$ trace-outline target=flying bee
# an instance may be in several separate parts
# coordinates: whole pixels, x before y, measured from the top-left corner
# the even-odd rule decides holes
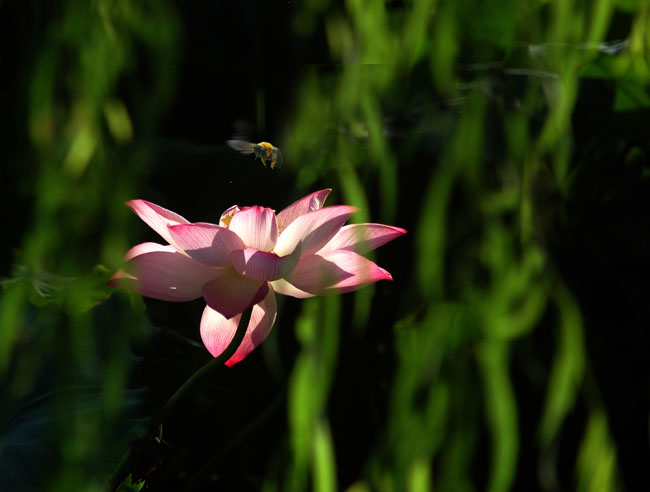
[[[270,161],[270,165],[271,169],[280,168],[282,164],[283,160],[281,151],[278,148],[267,142],[254,143],[242,140],[228,140],[227,143],[231,148],[238,151],[243,154],[254,154],[256,158],[260,158],[264,166],[266,167],[266,160]]]

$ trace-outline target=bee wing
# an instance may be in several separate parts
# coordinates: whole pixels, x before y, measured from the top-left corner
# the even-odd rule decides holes
[[[282,166],[283,160],[283,156],[281,150],[276,147],[273,148],[273,149],[276,155],[276,161],[274,165],[274,168],[279,168]]]
[[[227,145],[233,149],[243,154],[250,154],[254,153],[255,148],[256,144],[247,141],[241,140],[227,140]]]

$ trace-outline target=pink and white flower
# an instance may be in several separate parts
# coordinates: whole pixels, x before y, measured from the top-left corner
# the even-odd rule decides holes
[[[252,306],[252,314],[243,342],[226,364],[231,366],[242,360],[266,338],[274,322],[277,311],[275,293],[301,298],[327,294],[353,291],[369,283],[392,278],[388,272],[359,254],[376,248],[405,233],[405,229],[379,224],[343,225],[356,209],[348,205],[322,207],[331,190],[322,190],[304,197],[277,214],[271,209],[258,206],[248,207],[231,207],[222,214],[219,225],[208,223],[191,223],[181,216],[152,203],[142,200],[134,200],[126,203],[139,217],[167,241],[167,245],[149,242],[134,246],[125,255],[126,271],[119,270],[108,283],[112,286],[129,289],[151,298],[180,302],[203,297],[207,305],[202,316],[200,329],[203,342],[213,356],[221,354],[233,339],[243,311]]]

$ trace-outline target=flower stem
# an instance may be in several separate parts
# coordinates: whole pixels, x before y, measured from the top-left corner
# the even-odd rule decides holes
[[[155,429],[159,429],[163,422],[171,413],[182,398],[189,393],[214,369],[221,366],[228,361],[239,347],[243,339],[251,317],[252,307],[243,312],[238,327],[232,340],[223,352],[218,356],[204,365],[188,378],[168,400],[163,407],[160,412],[157,419],[152,423]],[[107,484],[107,491],[111,491],[115,490],[129,473],[125,468],[128,464],[131,457],[130,450],[127,450],[114,470]],[[152,433],[161,435],[161,431]]]
[[[184,397],[186,393],[191,392],[202,379],[214,369],[221,366],[230,359],[238,348],[242,341],[249,323],[252,311],[252,307],[243,312],[238,327],[232,340],[225,350],[218,356],[204,365],[185,381],[177,391],[171,396],[162,409],[158,420],[162,423],[165,419],[173,410],[180,400]]]

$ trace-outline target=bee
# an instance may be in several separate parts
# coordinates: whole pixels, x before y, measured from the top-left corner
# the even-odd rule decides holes
[[[266,160],[270,161],[270,165],[271,169],[280,168],[282,164],[283,160],[281,151],[278,148],[267,142],[254,143],[242,140],[228,140],[227,143],[231,148],[238,151],[243,154],[254,154],[256,158],[260,158],[264,166],[266,167]]]

